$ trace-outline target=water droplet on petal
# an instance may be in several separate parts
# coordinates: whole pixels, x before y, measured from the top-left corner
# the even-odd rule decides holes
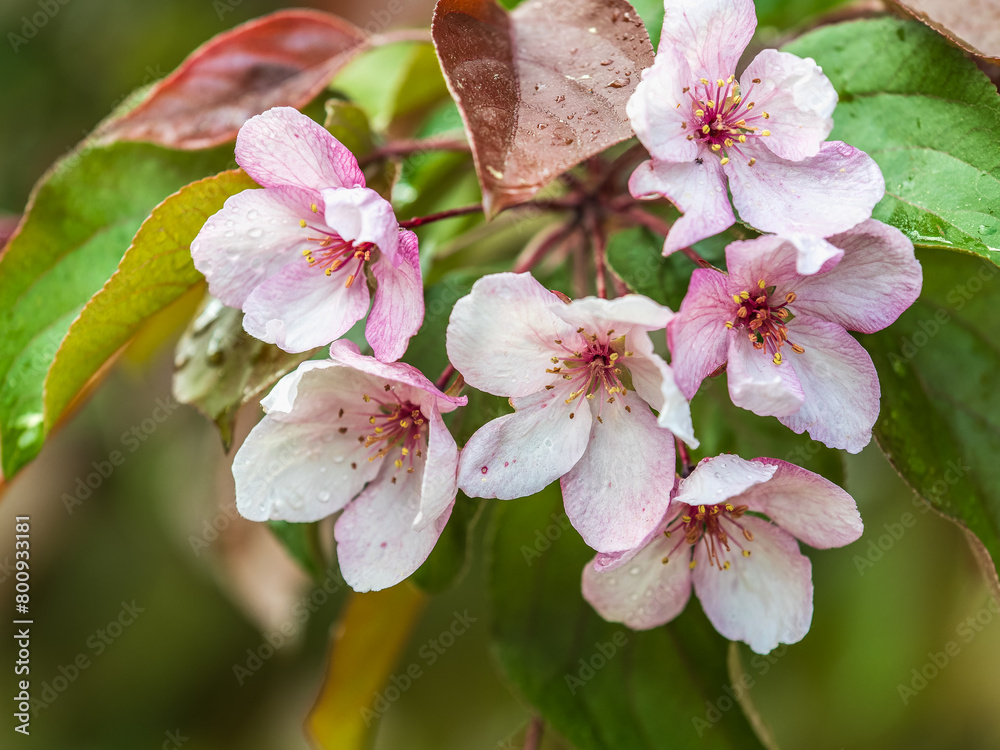
[[[258,227],[254,227],[247,231],[247,235],[252,239],[257,239],[261,237],[263,233],[262,229]]]
[[[629,574],[634,576],[639,574],[640,570],[640,566],[634,566],[629,570]]]
[[[318,494],[318,499],[321,503],[325,503],[330,500],[331,496],[329,492],[324,490]]]

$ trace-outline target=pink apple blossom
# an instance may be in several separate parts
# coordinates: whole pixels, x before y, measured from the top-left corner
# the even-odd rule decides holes
[[[884,181],[876,162],[859,150],[841,142],[825,142],[833,126],[832,115],[838,99],[835,90],[816,62],[772,49],[762,51],[736,80],[736,65],[755,31],[756,17],[752,0],[666,0],[662,34],[654,65],[643,72],[643,78],[626,107],[635,133],[653,158],[637,167],[628,186],[636,198],[666,197],[684,213],[665,239],[664,255],[725,230],[735,222],[726,187],[742,220],[764,232],[826,236],[844,231],[867,218],[884,193]]]
[[[466,399],[443,394],[416,369],[404,363],[386,363],[360,354],[356,344],[345,340],[332,344],[329,360],[309,360],[280,381],[262,402],[267,413],[242,445],[233,464],[239,513],[250,520],[314,521],[344,509],[334,528],[339,561],[345,581],[358,592],[390,587],[412,574],[429,555],[449,518],[457,493],[458,449],[441,416],[466,403]]]
[[[365,333],[376,357],[386,362],[398,359],[422,322],[424,310],[416,234],[400,229],[391,205],[373,190],[365,187],[365,179],[352,153],[320,125],[292,108],[278,107],[252,118],[241,128],[236,145],[236,161],[264,189],[244,191],[228,199],[223,209],[210,217],[191,246],[195,266],[207,277],[210,292],[226,304],[244,310],[244,327],[251,335],[292,352],[306,351],[338,339],[369,311],[368,270],[377,283]]]
[[[755,651],[764,655],[782,643],[796,643],[807,634],[814,610],[810,560],[800,553],[796,539],[820,549],[843,546],[858,539],[864,529],[853,498],[825,478],[786,462],[766,457],[747,461],[731,454],[703,459],[687,478],[680,480],[670,508],[660,525],[634,551],[618,556],[599,555],[583,570],[583,595],[604,618],[640,630],[662,625],[683,612],[693,587],[709,620],[724,637],[745,642]]]
[[[686,397],[693,397],[704,378],[726,365],[730,396],[735,404],[762,416],[773,415],[797,433],[807,431],[814,440],[855,453],[868,444],[879,409],[880,387],[870,356],[846,330],[874,333],[890,325],[919,295],[923,276],[911,242],[898,230],[870,219],[855,227],[826,241],[834,250],[815,275],[801,275],[797,270],[801,249],[797,242],[773,234],[729,245],[725,251],[729,275],[713,269],[696,269],[680,310],[668,326],[668,340],[678,385]]]
[[[478,280],[469,295],[456,302],[447,331],[447,349],[451,361],[470,385],[491,394],[509,396],[516,412],[491,421],[476,432],[462,450],[458,486],[469,496],[509,499],[528,496],[560,478],[567,516],[590,546],[608,552],[632,548],[658,523],[668,504],[675,471],[674,433],[695,446],[688,404],[677,389],[668,365],[655,353],[648,332],[664,328],[673,313],[643,296],[631,295],[612,300],[588,298],[566,303],[527,274],[501,273]]]

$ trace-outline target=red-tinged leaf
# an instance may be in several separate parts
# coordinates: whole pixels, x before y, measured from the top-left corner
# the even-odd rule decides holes
[[[460,108],[472,148],[488,215],[526,200],[563,171],[633,135],[624,108],[640,78],[640,71],[653,63],[653,49],[638,13],[626,0],[529,0],[509,14],[492,0],[438,0],[432,27],[433,40],[449,87]]]
[[[121,118],[111,122],[100,135],[107,140],[140,140],[180,149],[201,149],[231,141],[247,119],[274,106],[303,106],[319,93],[339,69],[370,43],[365,32],[335,15],[309,10],[290,10],[277,12],[218,35],[194,52],[171,74],[153,87],[141,104]]]
[[[902,8],[964,49],[985,58],[1000,62],[1000,0],[967,0],[963,3],[952,0],[895,0]]]

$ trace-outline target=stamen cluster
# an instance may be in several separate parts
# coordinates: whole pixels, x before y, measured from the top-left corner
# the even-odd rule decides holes
[[[783,361],[781,349],[787,342],[795,353],[804,353],[804,348],[789,341],[787,324],[792,312],[786,307],[795,301],[797,295],[793,292],[789,292],[782,298],[774,299],[775,286],[767,286],[765,279],[759,279],[758,284],[759,293],[753,296],[746,290],[732,296],[733,302],[737,304],[735,319],[725,323],[727,328],[742,328],[746,329],[755,349],[764,350],[771,354],[773,363],[779,366]]]
[[[568,356],[550,358],[554,366],[545,372],[557,374],[573,388],[564,402],[568,405],[578,400],[577,408],[585,401],[591,401],[599,397],[603,399],[597,417],[598,421],[604,423],[601,415],[604,403],[615,404],[617,394],[624,399],[631,388],[631,375],[621,359],[633,356],[633,352],[625,350],[625,335],[612,339],[615,330],[608,330],[604,337],[588,332],[582,327],[577,330],[583,345],[577,350],[572,349],[559,338],[553,342],[564,350]],[[631,406],[625,405],[625,411],[631,413]],[[545,388],[552,391],[556,386],[550,385]],[[569,417],[574,418],[576,412],[570,412]]]
[[[691,128],[693,132],[687,136],[687,140],[694,140],[706,146],[714,153],[720,156],[720,164],[729,164],[731,152],[747,159],[739,144],[747,143],[749,139],[771,135],[770,130],[763,129],[759,123],[771,117],[767,111],[754,113],[755,101],[743,102],[753,91],[754,85],[762,81],[758,78],[753,79],[753,83],[744,96],[734,75],[730,75],[727,80],[717,79],[714,83],[702,77],[698,86],[684,88],[683,92],[689,97],[692,111],[692,120],[680,124],[683,129]],[[753,166],[757,159],[747,158],[748,165]]]
[[[361,272],[366,262],[370,261],[375,247],[372,243],[364,243],[356,244],[327,229],[311,226],[302,218],[300,226],[321,234],[319,237],[307,237],[308,241],[319,244],[319,250],[305,249],[302,252],[310,267],[325,268],[325,275],[329,277],[352,259],[357,261],[353,271],[347,276],[344,286],[349,289]],[[318,213],[318,205],[312,203],[311,210]]]
[[[357,440],[367,447],[378,447],[367,458],[371,462],[384,458],[398,449],[398,454],[394,461],[395,469],[400,470],[406,465],[406,473],[414,473],[414,458],[423,458],[423,452],[421,446],[427,421],[418,406],[409,401],[401,401],[395,395],[390,385],[386,384],[383,389],[394,397],[392,401],[383,401],[365,394],[361,397],[366,405],[374,402],[379,411],[370,414],[368,421],[372,428],[370,433],[360,435]],[[396,482],[395,475],[390,481]]]
[[[735,506],[728,502],[723,505],[700,505],[695,508],[687,505],[687,511],[678,516],[664,533],[668,539],[679,532],[684,535],[664,558],[661,563],[667,564],[678,549],[685,544],[690,547],[704,542],[708,558],[714,566],[720,570],[729,570],[732,564],[725,558],[727,553],[731,552],[730,542],[741,551],[743,557],[751,557],[751,551],[743,546],[726,528],[727,523],[740,531],[734,536],[741,536],[749,543],[755,539],[752,532],[737,521],[748,509],[747,505]],[[696,561],[692,558],[689,564],[690,569],[696,568]]]

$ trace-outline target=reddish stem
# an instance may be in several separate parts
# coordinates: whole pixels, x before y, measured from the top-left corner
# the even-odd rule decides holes
[[[449,363],[435,383],[435,385],[439,390],[444,391],[450,377],[454,374],[455,370],[454,366],[449,361]]]
[[[569,221],[561,228],[542,241],[525,256],[519,257],[512,269],[512,273],[522,273],[533,268],[555,247],[561,242],[567,240],[577,228],[576,221]]]
[[[686,477],[690,474],[694,467],[689,452],[685,443],[679,438],[675,437],[675,441],[678,455],[682,464],[681,473],[681,477]]]
[[[522,750],[537,750],[540,746],[543,733],[544,725],[540,717],[533,717],[527,729],[525,736],[525,742]]]
[[[590,226],[591,238],[595,268],[597,296],[602,299],[607,299],[606,260],[606,241],[600,219],[596,212],[592,212],[587,215]]]
[[[426,224],[449,218],[482,212],[483,208],[481,204],[473,205],[450,209],[421,217],[414,217],[410,219],[399,222],[400,228],[409,229],[422,226]]]
[[[396,156],[405,156],[432,151],[470,151],[470,146],[466,141],[453,139],[433,138],[425,139],[403,140],[390,142],[376,149],[359,159],[359,166],[364,167],[377,161]]]

